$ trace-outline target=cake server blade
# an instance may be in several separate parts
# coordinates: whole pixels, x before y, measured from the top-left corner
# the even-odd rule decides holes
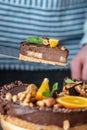
[[[17,59],[18,61],[18,57],[6,55],[7,54],[0,54],[0,57],[6,58],[10,58]]]
[[[12,47],[1,45],[0,46],[0,58],[10,58],[17,59],[18,61],[19,57],[19,50],[20,52],[19,47]]]

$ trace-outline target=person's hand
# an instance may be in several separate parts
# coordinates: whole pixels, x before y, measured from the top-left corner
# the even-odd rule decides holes
[[[71,62],[71,75],[73,79],[81,80],[79,79],[83,80],[87,80],[87,43],[86,46],[85,44],[76,56],[75,56]]]

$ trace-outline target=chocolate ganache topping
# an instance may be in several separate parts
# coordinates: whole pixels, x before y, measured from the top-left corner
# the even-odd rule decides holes
[[[74,110],[62,107],[62,106],[57,109],[56,109],[53,107],[49,107],[43,106],[45,107],[40,107],[37,105],[35,100],[34,99],[33,104],[35,104],[33,107],[29,106],[24,106],[18,102],[14,102],[11,100],[8,101],[6,98],[6,94],[9,93],[11,93],[11,95],[16,95],[21,92],[24,92],[28,86],[30,84],[24,84],[20,81],[17,81],[13,82],[9,84],[5,85],[2,88],[1,86],[0,93],[0,113],[3,115],[8,115],[6,116],[10,115],[10,116],[18,118],[24,120],[28,122],[31,122],[36,124],[49,125],[55,125],[61,127],[63,127],[63,124],[64,120],[69,120],[70,124],[70,127],[78,126],[82,124],[86,124],[87,122],[87,108],[81,109],[76,109]]]

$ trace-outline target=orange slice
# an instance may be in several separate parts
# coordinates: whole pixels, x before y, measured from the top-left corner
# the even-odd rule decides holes
[[[49,41],[50,47],[52,48],[56,47],[59,43],[59,40],[57,39],[50,38]]]
[[[63,96],[65,97],[60,97],[56,99],[57,102],[63,106],[67,108],[74,109],[83,108],[87,108],[87,98],[82,97],[78,96]]]
[[[47,97],[45,97],[41,94],[47,90],[50,90],[49,83],[49,82],[48,78],[44,78],[44,79],[39,89],[38,90],[35,98],[37,99],[35,100],[41,100],[45,98]]]

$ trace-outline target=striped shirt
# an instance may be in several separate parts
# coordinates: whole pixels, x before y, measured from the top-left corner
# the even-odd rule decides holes
[[[70,62],[72,59],[78,52],[80,48],[80,40],[82,45],[84,42],[84,37],[82,40],[82,38],[84,34],[83,26],[86,18],[85,19],[87,8],[87,0],[0,0],[0,69],[29,70],[36,70],[57,69],[65,69],[70,67]],[[63,67],[56,66],[38,63],[24,62],[17,59],[14,57],[18,57],[19,55],[20,46],[20,42],[25,40],[28,36],[37,36],[41,37],[44,36],[61,39],[60,40],[60,45],[64,45],[69,51],[68,63],[67,67],[63,68]],[[2,54],[8,54],[8,58],[3,56]],[[10,58],[13,56],[14,58]]]

